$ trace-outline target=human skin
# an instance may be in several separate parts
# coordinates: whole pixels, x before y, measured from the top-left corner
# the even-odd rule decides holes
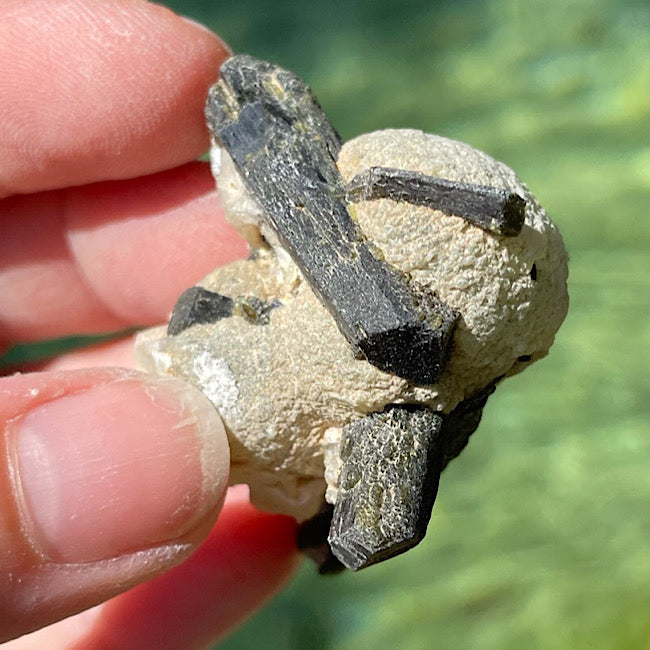
[[[32,372],[0,378],[0,450],[0,642],[37,630],[3,646],[7,648],[201,648],[223,635],[284,583],[297,563],[294,520],[258,512],[237,487],[227,498],[228,450],[221,424],[197,392],[172,380],[158,381],[131,371],[130,338],[62,356]],[[89,334],[164,322],[179,294],[215,267],[246,255],[246,247],[220,213],[208,166],[194,161],[209,145],[203,119],[203,98],[228,50],[216,36],[158,6],[135,0],[66,0],[17,0],[0,3],[0,231],[0,351],[14,344],[73,334]]]

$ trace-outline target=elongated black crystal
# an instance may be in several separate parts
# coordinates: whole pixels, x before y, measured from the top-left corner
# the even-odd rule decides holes
[[[469,183],[464,183],[430,176],[414,171],[382,167],[370,167],[354,177],[347,186],[347,199],[351,202],[386,198],[441,210],[446,213],[461,217],[492,233],[507,236],[517,236],[520,232],[524,221],[525,211],[525,200],[516,193],[492,187]]]
[[[423,385],[436,382],[447,360],[452,334],[458,315],[426,289],[416,287],[404,275],[373,255],[362,234],[347,210],[344,184],[335,162],[342,143],[310,90],[295,74],[245,55],[229,58],[221,67],[221,80],[210,89],[206,110],[207,122],[216,143],[225,148],[237,167],[251,193],[264,210],[266,220],[333,318],[359,358],[364,358],[377,367]]]
[[[424,537],[437,491],[444,447],[441,416],[426,407],[401,405],[390,407],[383,412],[372,414],[343,428],[340,455],[343,463],[339,477],[339,488],[328,541],[335,556],[348,568],[357,570],[399,554],[414,546]]]

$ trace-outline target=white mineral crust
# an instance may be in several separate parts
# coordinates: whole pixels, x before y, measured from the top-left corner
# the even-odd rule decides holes
[[[386,199],[361,202],[349,208],[365,235],[388,262],[435,290],[440,298],[462,314],[454,334],[451,357],[437,385],[419,387],[355,358],[329,312],[321,304],[286,253],[264,245],[259,229],[260,208],[246,193],[240,177],[225,152],[221,153],[217,179],[225,209],[258,255],[215,270],[200,283],[206,289],[229,296],[255,296],[266,301],[278,299],[283,305],[271,311],[268,325],[255,324],[237,314],[212,324],[197,324],[172,337],[160,329],[141,335],[135,350],[141,368],[181,376],[194,383],[212,400],[225,422],[232,448],[231,483],[249,483],[252,501],[262,509],[283,512],[305,520],[319,509],[329,482],[328,500],[335,500],[338,459],[332,451],[342,426],[393,403],[423,403],[444,413],[498,377],[514,375],[546,354],[567,311],[567,257],[560,233],[533,196],[511,169],[465,144],[414,130],[387,130],[360,136],[344,145],[337,164],[346,181],[372,165],[420,171],[428,175],[508,189],[521,195],[527,201],[525,223],[518,237],[495,236],[457,217],[432,209]],[[324,451],[329,460],[324,468]]]

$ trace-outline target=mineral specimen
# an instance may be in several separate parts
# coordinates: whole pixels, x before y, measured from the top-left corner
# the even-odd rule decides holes
[[[224,419],[231,444],[231,483],[249,483],[252,502],[264,509],[290,514],[305,522],[298,541],[330,571],[341,564],[356,570],[395,555],[418,543],[425,533],[442,469],[460,452],[479,423],[483,407],[498,383],[546,354],[567,311],[567,257],[560,235],[540,205],[509,168],[467,145],[415,130],[389,130],[363,135],[343,145],[309,89],[295,74],[246,56],[234,56],[222,66],[221,79],[210,91],[206,113],[213,138],[212,165],[224,211],[254,249],[250,258],[217,269],[180,298],[168,326],[140,334],[135,353],[142,369],[181,376],[201,387]]]

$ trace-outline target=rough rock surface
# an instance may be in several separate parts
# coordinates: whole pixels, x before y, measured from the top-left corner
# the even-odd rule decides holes
[[[567,311],[567,259],[561,236],[537,201],[509,168],[465,144],[413,130],[387,130],[361,136],[343,145],[337,164],[346,181],[372,166],[414,170],[437,177],[492,186],[516,192],[526,200],[526,219],[517,237],[497,236],[454,216],[432,209],[386,199],[362,201],[349,207],[364,235],[384,260],[436,292],[443,301],[460,312],[449,360],[437,384],[421,388],[356,358],[328,311],[323,307],[295,265],[259,224],[259,207],[246,193],[241,179],[225,152],[212,153],[223,206],[257,253],[252,257],[215,270],[199,284],[206,289],[231,298],[254,297],[266,303],[279,302],[264,324],[236,313],[213,323],[200,323],[169,337],[163,327],[140,334],[136,349],[137,362],[144,370],[181,376],[198,385],[216,406],[226,425],[232,448],[231,482],[250,484],[252,501],[263,509],[284,512],[305,520],[319,510],[328,480],[328,501],[336,501],[338,475],[336,449],[340,428],[390,404],[417,403],[445,413],[498,378],[514,375],[546,354]],[[324,468],[325,451],[330,460]]]

